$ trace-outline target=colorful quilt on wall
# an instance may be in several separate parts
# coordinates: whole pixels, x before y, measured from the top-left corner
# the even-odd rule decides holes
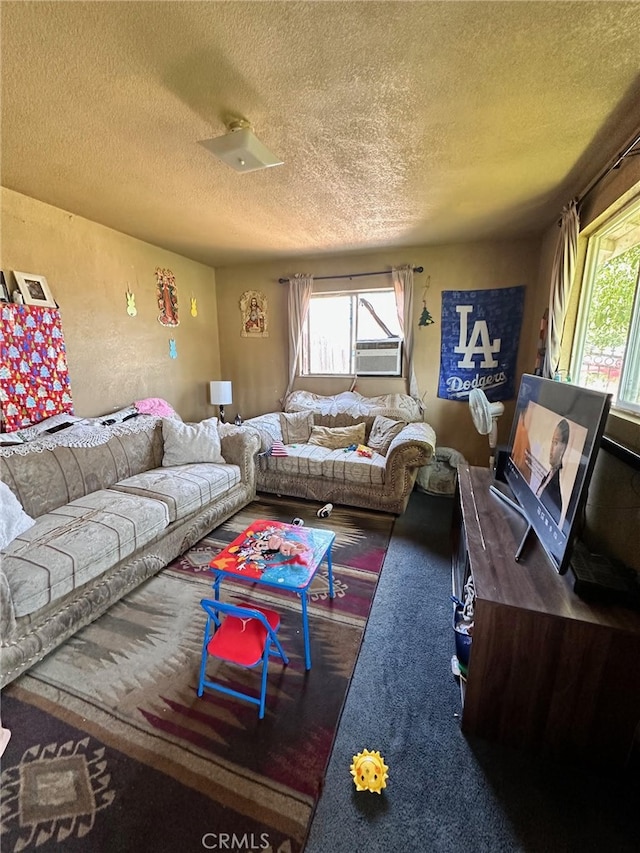
[[[44,307],[12,304],[1,304],[0,311],[0,403],[4,431],[11,432],[60,413],[74,413],[66,357],[66,351],[59,310]]]
[[[469,291],[446,291],[442,293],[442,322],[441,361],[438,397],[453,400],[467,400],[471,389],[480,387],[491,402],[512,399],[515,395],[516,364],[523,312],[525,287],[515,286],[506,288]]]

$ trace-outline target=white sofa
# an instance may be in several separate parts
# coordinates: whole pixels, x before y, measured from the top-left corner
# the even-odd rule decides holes
[[[327,397],[306,392],[293,392],[286,400],[284,413],[273,412],[246,421],[243,428],[256,431],[260,437],[261,449],[257,469],[257,490],[324,502],[349,505],[401,514],[406,508],[419,468],[428,464],[435,452],[436,436],[431,426],[423,422],[422,408],[412,397],[400,394],[368,398],[353,391]],[[344,439],[343,447],[335,447],[314,443],[313,428],[340,430],[363,423],[362,441]],[[283,442],[286,455],[272,455],[273,442]],[[374,447],[369,458],[355,447],[349,449],[354,443]],[[333,435],[325,433],[318,437],[329,445],[333,443]],[[299,431],[289,428],[295,421],[299,415]],[[388,442],[378,426],[390,430]]]
[[[111,426],[82,424],[19,446],[0,448],[0,476],[11,492],[4,495],[3,513],[16,498],[29,519],[27,527],[0,551],[0,686],[10,682],[79,629],[107,610],[111,604],[178,556],[255,497],[257,437],[248,431],[205,421],[202,425],[173,424],[145,414],[128,422]],[[184,436],[195,436],[200,443],[185,441]]]

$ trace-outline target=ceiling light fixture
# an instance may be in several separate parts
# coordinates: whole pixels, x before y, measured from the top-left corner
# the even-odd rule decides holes
[[[281,160],[275,155],[254,135],[251,125],[245,120],[241,119],[232,121],[228,126],[229,133],[216,138],[200,141],[200,144],[229,166],[239,172],[249,172],[284,164]]]

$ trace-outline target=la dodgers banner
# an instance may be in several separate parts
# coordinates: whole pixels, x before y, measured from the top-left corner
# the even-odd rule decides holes
[[[446,291],[442,292],[441,357],[438,398],[466,401],[472,388],[482,388],[490,402],[506,400],[515,397],[516,364],[523,311],[525,289],[522,285],[506,288],[465,291]]]

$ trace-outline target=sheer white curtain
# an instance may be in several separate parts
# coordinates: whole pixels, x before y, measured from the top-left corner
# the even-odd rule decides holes
[[[422,402],[414,369],[414,361],[413,354],[414,344],[413,315],[413,296],[414,282],[413,269],[411,265],[405,265],[397,268],[392,268],[392,277],[395,295],[398,319],[404,339],[403,359],[409,386],[409,394],[419,402],[422,408]]]
[[[543,374],[547,378],[553,378],[558,369],[562,335],[566,314],[568,300],[575,272],[579,230],[579,217],[576,201],[571,201],[562,211],[559,236],[553,263],[549,305],[547,338]]]
[[[287,388],[282,401],[283,406],[294,385],[302,338],[303,327],[308,311],[313,288],[313,276],[301,274],[297,274],[289,279],[288,302],[289,348],[289,375]]]

